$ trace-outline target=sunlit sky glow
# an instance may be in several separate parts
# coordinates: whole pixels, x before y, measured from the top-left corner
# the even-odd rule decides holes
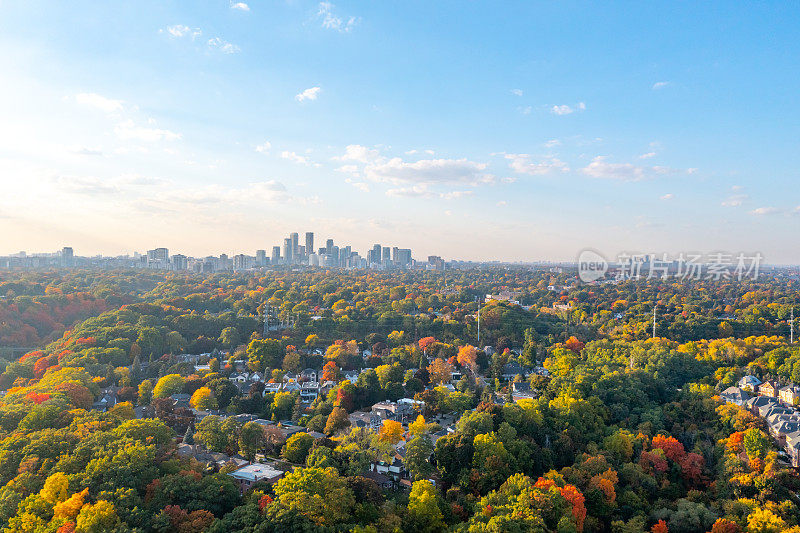
[[[733,3],[420,2],[209,1],[205,2],[53,2],[0,1],[0,253],[51,251],[70,244],[78,255],[131,253],[162,245],[190,255],[246,253],[276,245],[291,231],[315,231],[318,242],[329,237],[363,252],[375,242],[412,248],[417,259],[434,253],[449,259],[506,260],[573,259],[581,248],[592,247],[605,252],[760,251],[768,262],[800,262],[799,132],[800,54],[798,5],[791,3]]]

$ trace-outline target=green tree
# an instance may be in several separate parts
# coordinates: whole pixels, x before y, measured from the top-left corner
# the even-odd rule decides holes
[[[251,421],[246,423],[242,428],[240,432],[238,442],[240,453],[247,459],[252,462],[255,458],[255,454],[265,446],[265,439],[264,428],[260,424]]]
[[[160,378],[153,389],[153,398],[164,398],[183,391],[184,381],[183,377],[179,374],[169,374]]]
[[[153,386],[151,380],[145,380],[140,383],[138,390],[138,401],[139,405],[149,405],[152,400],[153,394]]]
[[[346,479],[341,477],[334,468],[323,468],[309,467],[292,472],[276,483],[274,488],[278,505],[288,510],[303,515],[311,521],[320,526],[333,526],[351,519],[356,501],[354,495],[347,484]]]
[[[429,438],[425,435],[421,435],[413,438],[406,446],[406,454],[403,461],[406,468],[411,474],[414,479],[422,479],[431,475],[433,468],[429,460],[434,451],[434,447]]]
[[[444,530],[443,514],[439,506],[440,497],[437,489],[429,480],[418,480],[413,483],[408,505],[408,515],[411,526],[409,530],[425,532],[436,532]]]
[[[314,442],[314,438],[306,433],[300,432],[288,438],[282,450],[282,456],[292,463],[304,463],[311,447]]]

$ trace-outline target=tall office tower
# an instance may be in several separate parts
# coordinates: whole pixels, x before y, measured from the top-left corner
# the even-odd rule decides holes
[[[61,254],[62,266],[72,266],[74,262],[74,252],[72,247],[63,247]]]
[[[186,256],[181,254],[176,254],[172,256],[172,268],[177,271],[183,270],[187,270],[188,266],[188,260]]]
[[[264,250],[257,250],[256,253],[256,267],[261,267],[266,266],[266,251]]]
[[[169,261],[168,248],[157,248],[152,250],[147,250],[147,265],[149,268],[164,269],[168,268]]]
[[[305,253],[309,256],[314,253],[314,232],[305,232]]]
[[[328,251],[328,255],[330,256],[331,266],[336,267],[340,266],[339,263],[339,246],[332,246]]]
[[[398,266],[407,268],[411,266],[412,260],[412,254],[411,249],[399,249],[398,247],[396,256],[394,260],[394,264]]]
[[[292,253],[292,243],[291,238],[285,238],[283,246],[283,260],[286,264],[290,264],[293,256]]]
[[[296,263],[298,259],[299,255],[299,237],[298,233],[294,232],[290,234],[291,244],[292,248],[291,249],[291,263]]]
[[[392,260],[395,265],[399,264],[398,263],[398,252],[399,248],[396,246],[395,245],[392,249]]]
[[[280,261],[280,246],[273,246],[272,251],[271,259],[270,263],[273,265],[277,265]]]
[[[390,252],[390,247],[383,247],[382,250],[382,262],[383,264],[387,264],[391,261]]]
[[[350,247],[346,247],[339,250],[339,266],[346,268],[349,266],[349,253],[348,248]]]
[[[327,239],[325,249],[327,254],[330,254],[332,249],[334,245],[334,240],[332,239]]]

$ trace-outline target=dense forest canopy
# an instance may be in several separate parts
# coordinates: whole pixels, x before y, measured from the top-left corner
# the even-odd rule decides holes
[[[635,280],[589,285],[578,282],[574,272],[496,267],[446,271],[374,271],[270,270],[206,275],[149,271],[68,270],[0,272],[0,391],[0,523],[8,531],[247,531],[560,531],[761,532],[800,531],[799,480],[758,415],[720,399],[719,393],[747,374],[782,384],[800,383],[800,349],[789,343],[790,319],[799,284],[796,272],[775,271],[754,280]],[[283,476],[275,483],[259,482],[241,492],[230,473],[239,467],[180,453],[188,445],[212,454],[280,467]],[[353,415],[368,416],[373,405],[405,398],[416,407],[407,420],[386,419],[377,427],[356,427]],[[310,400],[286,384],[309,368],[328,385]],[[378,484],[374,465],[400,464],[399,483]],[[113,407],[97,406],[102,399],[114,398]]]

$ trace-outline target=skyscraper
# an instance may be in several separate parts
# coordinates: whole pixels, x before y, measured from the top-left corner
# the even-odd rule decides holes
[[[257,267],[261,267],[266,266],[266,251],[264,250],[257,250],[256,253],[256,265]]]
[[[334,245],[334,243],[333,239],[327,239],[326,244],[326,252],[327,254],[331,254],[331,251]]]
[[[74,261],[74,253],[72,247],[62,247],[61,258],[63,266],[72,266]]]
[[[291,245],[291,253],[288,257],[290,258],[289,263],[296,263],[299,255],[299,236],[297,232],[290,233]]]
[[[271,261],[270,261],[272,265],[277,265],[280,261],[280,246],[273,246],[272,250]]]
[[[283,246],[283,259],[286,264],[290,264],[292,260],[292,242],[291,238],[285,238]]]
[[[305,250],[307,255],[311,255],[314,251],[314,232],[305,232]]]

